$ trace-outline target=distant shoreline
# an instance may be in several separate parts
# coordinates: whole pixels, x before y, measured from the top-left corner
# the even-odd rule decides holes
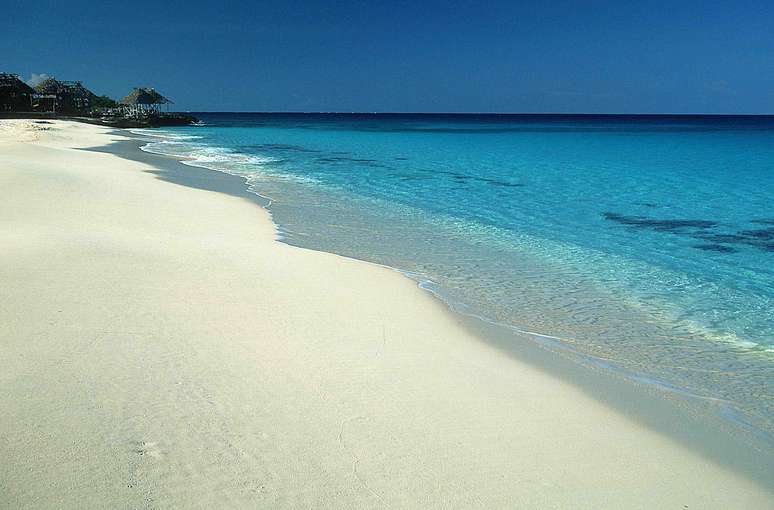
[[[657,118],[691,118],[695,119],[706,118],[774,118],[774,113],[748,114],[728,114],[664,113],[536,113],[511,113],[489,112],[392,112],[388,111],[380,112],[298,111],[270,111],[190,110],[185,113],[198,114],[243,114],[248,115],[252,114],[271,115],[331,115],[354,116],[448,116],[473,117],[477,116],[486,117],[527,117],[582,118],[587,119],[596,117],[603,118],[646,118],[650,117]]]
[[[176,114],[169,116],[159,118],[153,121],[124,118],[105,120],[95,117],[71,115],[60,115],[49,112],[0,112],[0,119],[56,120],[80,122],[90,124],[108,127],[119,128],[147,128],[189,125],[199,120],[195,117],[187,114]]]

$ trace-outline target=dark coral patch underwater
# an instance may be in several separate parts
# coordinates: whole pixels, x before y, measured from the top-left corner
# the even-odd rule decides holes
[[[643,229],[688,236],[705,242],[701,244],[691,245],[695,248],[705,251],[713,251],[723,253],[733,253],[739,250],[727,245],[748,246],[768,252],[774,252],[774,227],[770,227],[759,229],[740,230],[734,233],[715,232],[711,231],[720,226],[720,222],[709,220],[657,219],[640,216],[628,216],[606,211],[602,216],[607,220],[615,222],[631,228]],[[751,223],[768,225],[770,220],[751,220]]]
[[[728,246],[717,244],[698,244],[696,245],[691,245],[695,248],[705,251],[711,251],[723,253],[734,253],[738,251],[734,248]]]
[[[681,232],[687,229],[709,229],[717,226],[718,222],[707,220],[691,220],[669,219],[653,219],[640,216],[627,216],[616,213],[606,212],[602,214],[605,219],[619,223],[631,227],[654,230],[662,232]]]

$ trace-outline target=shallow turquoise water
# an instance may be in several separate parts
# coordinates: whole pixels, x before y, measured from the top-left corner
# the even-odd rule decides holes
[[[564,348],[644,381],[720,404],[741,422],[769,435],[774,429],[774,121],[773,117],[626,117],[337,115],[201,114],[206,126],[153,131],[146,150],[189,158],[188,163],[247,177],[251,189],[266,198],[285,242],[360,258],[400,268],[447,301],[455,309],[516,330],[546,335],[553,347]]]

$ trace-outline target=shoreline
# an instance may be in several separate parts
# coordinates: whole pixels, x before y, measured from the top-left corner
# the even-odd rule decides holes
[[[646,377],[608,364],[604,361],[553,341],[550,336],[520,330],[457,310],[454,305],[398,268],[321,250],[284,243],[280,235],[281,227],[275,222],[270,207],[270,199],[250,190],[247,178],[201,166],[185,164],[179,157],[147,151],[142,148],[146,143],[156,141],[151,137],[125,129],[130,140],[91,150],[109,153],[133,161],[146,163],[158,168],[157,177],[175,184],[224,193],[252,201],[267,211],[274,226],[277,241],[297,249],[330,254],[393,271],[411,282],[434,299],[450,317],[482,342],[497,347],[506,355],[527,363],[583,390],[587,395],[628,415],[657,432],[667,434],[701,453],[726,465],[735,465],[753,479],[758,479],[774,491],[774,486],[765,473],[774,471],[774,457],[760,464],[759,452],[774,452],[772,438],[742,420],[731,407]]]
[[[724,405],[721,415],[774,446],[772,400],[759,396],[771,394],[772,351],[766,349],[767,308],[763,258],[747,252],[691,256],[697,249],[685,242],[699,233],[660,232],[647,226],[633,227],[609,223],[602,210],[619,210],[648,217],[713,217],[714,211],[667,213],[670,200],[665,194],[655,203],[618,198],[604,206],[592,199],[580,205],[583,221],[568,214],[572,201],[579,186],[560,185],[556,193],[543,193],[562,179],[535,177],[535,183],[501,191],[500,185],[509,179],[494,172],[495,189],[474,177],[478,170],[489,176],[485,156],[470,160],[472,172],[434,174],[425,168],[455,165],[444,154],[465,158],[450,146],[432,162],[419,153],[406,159],[375,133],[361,149],[341,134],[331,146],[320,133],[282,129],[293,126],[314,126],[318,118],[296,119],[291,123],[272,117],[243,118],[239,115],[207,118],[211,127],[134,132],[150,142],[142,150],[184,159],[185,164],[247,177],[249,190],[274,201],[268,205],[286,243],[398,268],[459,311],[487,318],[521,334],[542,333],[538,341],[573,352],[578,358],[622,372],[630,379],[655,385],[665,390]],[[322,154],[338,158],[341,151],[369,159],[361,172],[357,158],[341,173]],[[740,231],[746,219],[715,211]],[[416,145],[415,135],[393,139],[396,147]],[[380,127],[362,118],[353,133]],[[672,189],[676,203],[691,204],[683,191]],[[261,142],[280,141],[305,150],[288,152],[288,146]],[[487,193],[503,194],[508,200],[488,200]],[[644,238],[640,256],[630,251]],[[658,237],[676,245],[650,244]],[[589,234],[573,242],[574,231]],[[748,189],[751,201],[760,194]],[[500,154],[504,168],[510,157]],[[477,214],[491,210],[491,219]],[[736,259],[743,269],[728,265]],[[369,166],[390,167],[382,172]],[[502,223],[510,214],[513,224]],[[637,229],[646,235],[632,236]],[[560,136],[557,149],[564,146]]]
[[[599,381],[566,383],[569,365],[522,345],[522,357],[503,355],[508,349],[483,341],[446,307],[405,277],[375,265],[276,242],[266,210],[258,209],[238,177],[193,167],[155,155],[141,163],[120,158],[108,130],[56,122],[54,133],[41,133],[39,141],[9,142],[1,155],[8,185],[0,212],[10,229],[11,251],[4,255],[0,278],[13,301],[0,312],[9,329],[1,344],[11,366],[2,379],[7,389],[0,399],[14,420],[0,422],[0,450],[10,462],[0,472],[0,500],[22,508],[48,502],[67,507],[82,503],[145,506],[249,505],[347,507],[505,507],[513,505],[566,508],[678,506],[766,508],[774,499],[771,482],[755,460],[738,454],[734,473],[717,463],[734,441],[700,453],[653,430],[666,419],[660,399],[646,413],[654,423],[642,423],[604,400],[617,396],[642,413],[645,401],[626,402],[629,389],[599,386]],[[683,434],[702,436],[705,432],[682,425]]]

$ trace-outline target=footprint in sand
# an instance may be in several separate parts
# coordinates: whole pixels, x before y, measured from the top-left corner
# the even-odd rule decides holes
[[[133,452],[141,456],[146,456],[158,459],[162,457],[162,453],[158,446],[158,442],[138,441],[133,441]]]

